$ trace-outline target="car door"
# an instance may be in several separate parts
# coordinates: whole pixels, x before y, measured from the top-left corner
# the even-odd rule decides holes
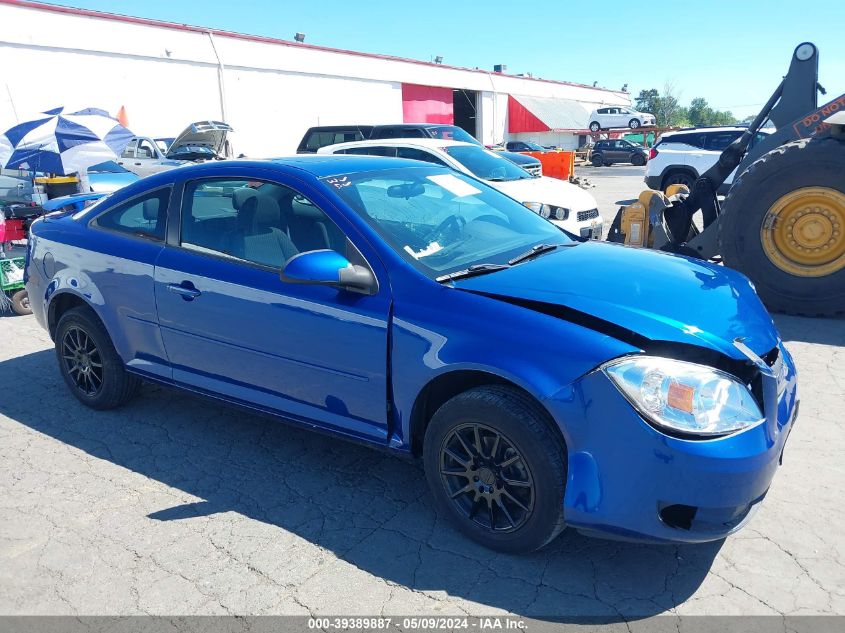
[[[131,171],[130,166],[134,161],[138,143],[138,139],[134,137],[125,148],[116,162],[121,166]]]
[[[150,138],[139,138],[134,160],[128,165],[124,165],[126,168],[142,177],[150,175],[162,171],[161,164],[162,157],[156,144]]]
[[[326,197],[301,181],[267,172],[235,170],[227,177],[185,182],[180,213],[172,217],[177,229],[168,233],[168,244],[156,265],[155,290],[160,328],[175,381],[354,436],[383,442],[387,439],[386,394],[387,324],[391,301],[387,275],[381,263]],[[337,250],[353,262],[369,266],[379,281],[379,292],[369,296],[332,286],[287,283],[280,280],[280,269],[291,254],[321,248]]]

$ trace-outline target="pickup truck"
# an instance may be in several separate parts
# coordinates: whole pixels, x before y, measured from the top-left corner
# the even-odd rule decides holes
[[[322,126],[309,128],[303,137],[297,149],[298,154],[316,153],[320,148],[340,143],[385,139],[430,138],[466,142],[481,145],[479,141],[458,126],[442,124],[421,124],[364,125]],[[542,176],[542,167],[540,161],[530,156],[506,151],[499,154],[536,177]]]
[[[233,130],[228,124],[216,121],[202,121],[190,124],[184,131],[167,145],[164,139],[155,139],[148,137],[133,137],[116,162],[122,167],[142,177],[194,162],[199,162],[230,156],[227,134]]]

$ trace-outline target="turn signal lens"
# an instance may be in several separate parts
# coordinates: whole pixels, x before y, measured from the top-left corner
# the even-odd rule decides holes
[[[658,357],[639,356],[619,359],[603,365],[602,369],[620,391],[647,420],[658,427],[702,438],[725,435],[749,428],[764,421],[763,414],[748,387],[727,373],[702,365]]]

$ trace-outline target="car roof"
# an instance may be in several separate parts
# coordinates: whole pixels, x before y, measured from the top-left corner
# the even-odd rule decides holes
[[[709,132],[713,132],[715,133],[729,131],[744,131],[748,129],[747,126],[735,125],[731,126],[706,126],[683,128],[677,130],[665,132],[661,137],[667,137],[679,134],[686,134],[700,132],[700,133]],[[759,131],[768,134],[772,132],[761,128]]]
[[[382,124],[374,126],[374,128],[410,129],[431,128],[453,128],[458,127],[452,124],[436,123],[405,123],[401,124]]]
[[[369,125],[349,124],[351,125],[340,125],[316,126],[309,128],[305,133],[326,132],[352,130],[370,130],[375,126]]]
[[[440,149],[445,147],[460,146],[480,147],[473,143],[443,139],[421,138],[410,138],[406,139],[398,138],[393,138],[389,139],[378,139],[349,142],[326,146],[317,151],[325,155],[330,150],[346,149],[348,148],[373,146],[418,147],[429,149]]]

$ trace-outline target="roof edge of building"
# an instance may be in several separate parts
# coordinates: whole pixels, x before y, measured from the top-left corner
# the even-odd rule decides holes
[[[289,41],[267,36],[248,34],[214,28],[165,21],[161,20],[66,6],[28,0],[0,0],[0,4],[41,11],[135,24],[202,34],[211,34],[216,36],[268,44],[377,59],[407,63],[445,69],[511,78],[542,83],[578,87],[618,95],[626,95],[629,93],[574,82],[504,74],[480,69],[440,64],[385,54],[363,52],[331,47]]]

